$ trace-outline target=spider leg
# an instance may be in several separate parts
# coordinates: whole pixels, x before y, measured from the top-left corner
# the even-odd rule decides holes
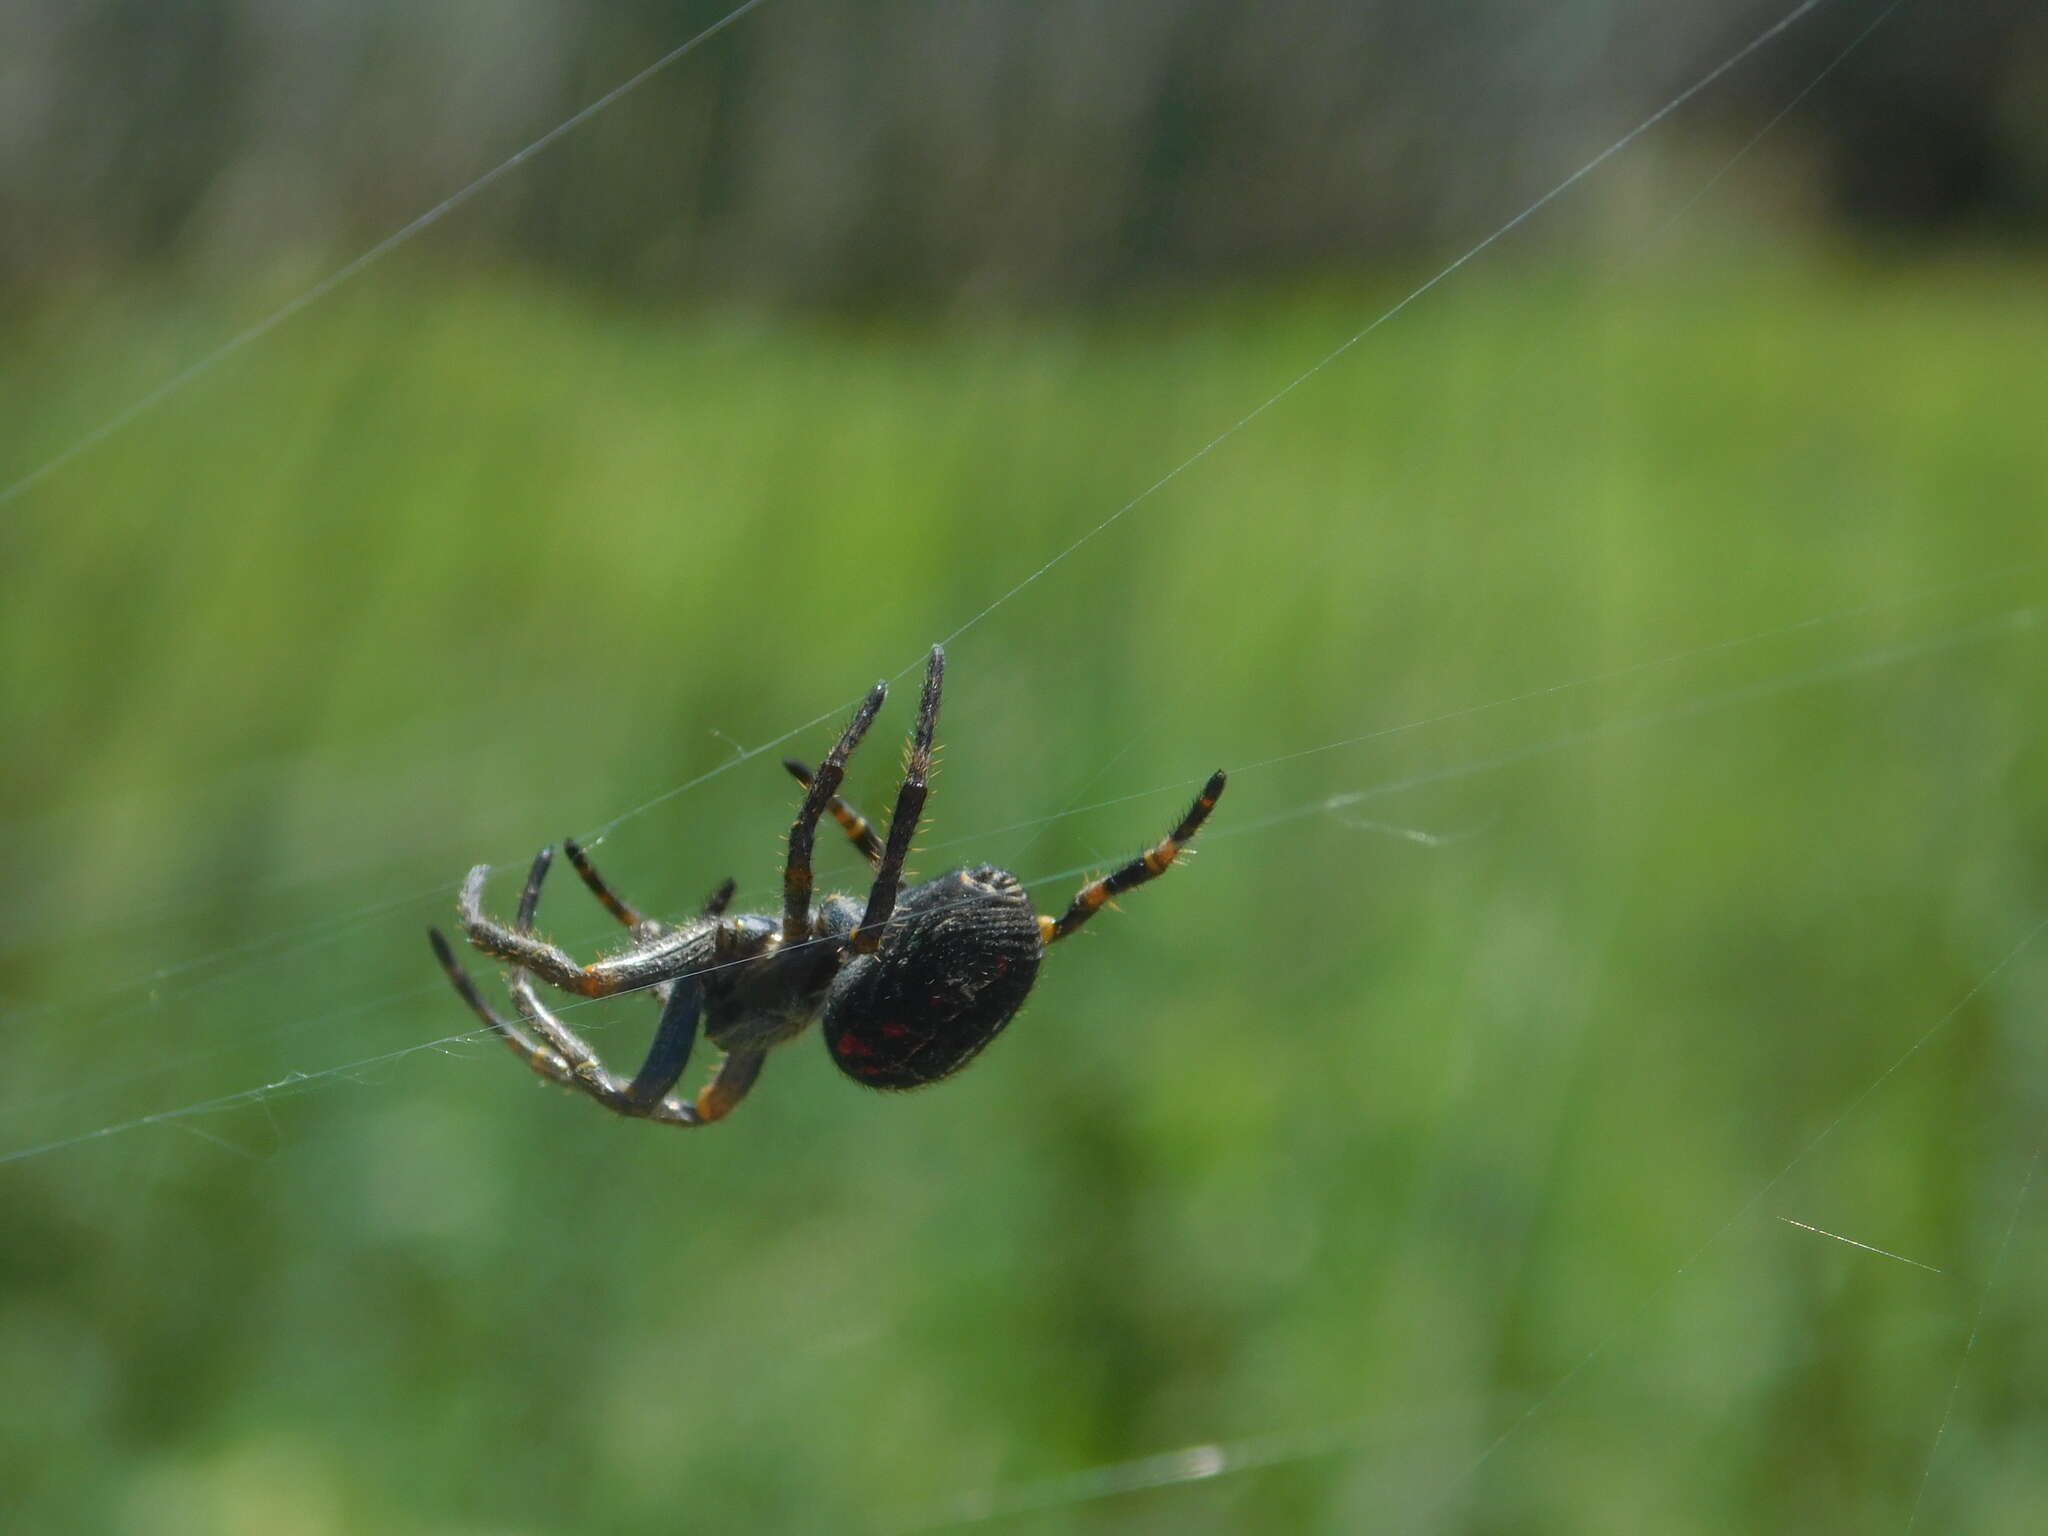
[[[553,848],[543,847],[537,854],[531,865],[516,908],[514,924],[515,931],[523,935],[532,935],[543,882],[553,862]]]
[[[707,1124],[725,1117],[750,1091],[766,1058],[766,1051],[761,1049],[734,1050],[723,1059],[713,1079],[697,1096],[690,1108],[696,1118],[682,1123]],[[667,1118],[658,1114],[653,1118]]]
[[[1185,816],[1166,838],[1135,859],[1106,876],[1090,882],[1079,891],[1063,915],[1057,920],[1041,915],[1039,919],[1041,941],[1048,946],[1072,933],[1113,897],[1145,883],[1164,873],[1175,861],[1184,845],[1197,833],[1223,792],[1226,780],[1223,770],[1213,774]]]
[[[566,1064],[568,1084],[585,1092],[614,1109],[622,1109],[625,1092],[584,1039],[547,1008],[536,993],[530,974],[516,971],[508,988],[521,1018]]]
[[[578,1086],[576,1075],[562,1054],[530,1037],[516,1025],[498,1016],[481,994],[472,979],[457,960],[445,936],[437,928],[428,928],[430,943],[437,958],[456,991],[485,1025],[534,1071],[544,1077],[567,1086]]]
[[[482,911],[482,894],[489,867],[480,865],[472,869],[462,885],[458,906],[466,936],[477,949],[533,972],[556,987],[589,998],[609,997],[623,991],[660,986],[673,980],[677,971],[674,936],[681,931],[662,927],[653,939],[646,939],[627,950],[583,966],[561,948],[516,925],[509,927]],[[528,882],[540,880],[552,858],[552,850],[543,849]]]
[[[684,1072],[696,1037],[703,1004],[703,988],[692,978],[683,978],[657,988],[663,1012],[648,1054],[638,1073],[622,1089],[587,1044],[548,1010],[532,989],[531,980],[523,970],[515,974],[513,992],[523,1018],[544,1036],[555,1052],[567,1062],[579,1085],[610,1107],[629,1115],[646,1115],[659,1106]],[[552,850],[543,848],[533,863],[516,912],[515,925],[519,933],[530,933],[536,914],[541,885],[552,862]],[[593,889],[611,895],[585,858],[578,865]],[[635,915],[632,927],[668,931],[664,925],[646,923]]]
[[[651,1099],[636,1097],[632,1085],[623,1085],[605,1069],[589,1047],[546,1007],[534,990],[530,977],[521,973],[512,984],[512,994],[522,1017],[538,1032],[557,1042],[568,1062],[560,1073],[550,1070],[546,1074],[582,1091],[621,1115],[689,1128],[721,1118],[744,1093],[759,1070],[761,1053],[741,1053],[756,1058],[750,1063],[729,1058],[711,1084],[692,1102],[663,1094]]]
[[[481,1020],[536,1072],[555,1081],[574,1086],[573,1057],[557,1048],[552,1035],[542,1031],[549,1044],[542,1045],[512,1023],[501,1018],[485,1000],[464,968],[457,962],[445,936],[438,929],[429,928],[430,944],[454,988]],[[530,871],[517,911],[517,926],[521,932],[530,930],[550,855],[545,849]],[[518,981],[525,982],[524,972],[519,972]]]
[[[685,978],[675,983],[642,1066],[623,1092],[636,1113],[645,1113],[667,1096],[685,1071],[697,1034],[704,1001],[703,987],[693,978]]]
[[[632,1080],[622,1085],[604,1066],[593,1050],[549,1009],[534,990],[530,975],[523,969],[516,972],[510,989],[521,1016],[566,1064],[572,1083],[620,1114],[688,1127],[722,1118],[750,1090],[766,1055],[761,1051],[737,1051],[728,1056],[693,1103],[670,1096],[685,1071],[697,1037],[705,1000],[703,988],[694,976],[680,977],[652,989],[662,1004],[662,1014],[646,1057]],[[533,864],[517,910],[515,926],[520,934],[531,931],[541,886],[552,860],[552,850],[543,849]],[[591,889],[617,916],[633,910],[613,895],[579,847],[570,854]],[[729,877],[708,898],[703,915],[712,919],[724,914],[737,886]],[[675,931],[670,927],[634,914],[630,924],[639,938]],[[719,954],[734,957],[727,930],[720,930]]]
[[[551,1012],[535,992],[531,975],[523,968],[515,969],[509,989],[522,1019],[546,1044],[495,1014],[456,960],[443,934],[430,929],[432,945],[455,986],[479,1017],[537,1072],[550,1079],[581,1090],[617,1112],[634,1117],[659,1117],[683,1124],[700,1123],[694,1109],[665,1099],[686,1065],[702,1008],[702,990],[694,983],[672,985],[648,1060],[630,1084],[621,1085],[583,1038]],[[536,915],[541,886],[552,861],[552,849],[543,849],[532,865],[517,908],[513,932],[529,936]]]
[[[514,973],[511,987],[522,1017],[544,1038],[544,1045],[493,1011],[455,957],[444,935],[430,927],[430,944],[455,988],[479,1018],[536,1072],[554,1081],[599,1092],[593,1081],[616,1092],[588,1045],[539,1004],[533,994],[530,977],[522,968]],[[531,866],[516,910],[515,932],[530,935],[543,881],[552,861],[552,851],[544,848]]]
[[[582,845],[573,839],[564,839],[564,850],[586,886],[607,910],[634,934],[635,939],[642,942],[676,932],[676,926],[646,916],[615,892],[596,869]],[[700,915],[707,918],[720,917],[728,908],[736,890],[736,882],[729,877],[709,896]],[[674,989],[671,983],[661,982],[649,989],[657,1003],[666,1006]]]
[[[596,898],[620,923],[640,936],[639,930],[649,922],[640,911],[614,892],[597,870],[580,843],[572,838],[564,840],[564,851],[585,885]],[[668,931],[668,924],[653,924],[656,931]]]
[[[736,890],[736,881],[728,876],[710,895],[701,911],[701,917],[712,918],[722,916],[729,906]],[[677,931],[672,926],[649,920],[633,928],[636,938],[643,939]],[[661,1006],[666,1007],[673,993],[674,982],[661,982],[649,989],[650,993]]]
[[[552,1041],[569,1060],[567,1081],[622,1115],[688,1128],[722,1119],[746,1095],[759,1074],[767,1053],[762,1050],[738,1050],[725,1057],[711,1080],[692,1100],[676,1098],[669,1092],[681,1075],[695,1034],[701,1005],[701,990],[695,986],[679,987],[664,1015],[649,1056],[632,1083],[622,1085],[602,1065],[585,1044],[554,1016],[533,990],[531,979],[522,974],[514,982],[511,990],[523,1018]]]
[[[849,802],[834,794],[826,808],[871,866],[880,864],[884,847],[866,819]],[[812,771],[798,759],[784,759],[782,764],[808,791],[813,781]]]
[[[605,908],[638,938],[647,938],[674,931],[674,926],[646,916],[612,889],[595,867],[584,847],[575,838],[564,839],[564,851],[586,886]],[[728,877],[710,896],[700,914],[706,917],[720,916],[727,909],[736,889],[736,882]]]
[[[871,954],[880,946],[887,921],[892,915],[911,841],[916,834],[927,793],[932,749],[943,683],[944,655],[941,646],[932,647],[917,718],[907,755],[905,774],[892,815],[887,843],[877,869],[863,918],[849,938],[854,950]]]
[[[887,682],[880,682],[870,691],[817,771],[789,833],[784,882],[784,910],[781,933],[784,943],[800,943],[810,937],[810,899],[813,887],[812,856],[816,825],[842,781],[847,758],[867,731],[887,694]]]
[[[489,866],[480,865],[472,868],[461,889],[458,906],[466,936],[480,950],[533,972],[562,989],[587,997],[608,996],[627,984],[617,976],[597,973],[578,964],[566,951],[516,927],[508,927],[482,911],[482,893]],[[545,860],[551,858],[551,850],[544,850],[528,883],[536,883],[545,870]]]

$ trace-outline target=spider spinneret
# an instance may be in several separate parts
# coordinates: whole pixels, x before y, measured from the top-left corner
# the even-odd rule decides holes
[[[769,1051],[820,1020],[832,1060],[848,1077],[874,1088],[907,1089],[937,1081],[965,1067],[1017,1014],[1035,982],[1044,949],[1080,927],[1111,898],[1163,874],[1199,829],[1223,791],[1226,776],[1218,770],[1168,837],[1113,872],[1082,887],[1059,919],[1037,914],[1016,876],[992,866],[965,867],[901,890],[904,867],[926,798],[944,671],[944,651],[932,648],[903,779],[884,842],[838,793],[846,765],[887,697],[885,682],[871,690],[815,773],[794,759],[784,763],[806,792],[789,834],[781,915],[727,914],[735,883],[725,880],[696,919],[676,926],[648,918],[617,895],[573,839],[564,848],[587,888],[633,936],[626,949],[585,966],[534,932],[534,920],[553,849],[535,857],[511,926],[486,915],[481,902],[488,866],[472,868],[458,901],[464,934],[476,949],[513,965],[508,987],[520,1021],[503,1019],[486,1001],[438,929],[428,930],[434,951],[455,989],[488,1027],[541,1076],[581,1090],[621,1115],[689,1127],[721,1120],[750,1090]],[[649,1053],[633,1079],[621,1081],[538,996],[535,977],[580,997],[597,998],[645,988],[661,1003],[661,1015]],[[834,893],[813,904],[812,854],[817,823],[828,812],[876,871],[865,903]],[[692,1099],[674,1095],[699,1031],[726,1054],[709,1084]]]

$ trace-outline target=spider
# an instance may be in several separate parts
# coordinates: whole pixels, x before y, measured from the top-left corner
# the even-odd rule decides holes
[[[847,762],[886,699],[887,683],[876,683],[814,774],[798,760],[784,763],[806,792],[788,837],[782,916],[726,913],[736,885],[724,881],[695,920],[677,926],[649,919],[613,892],[576,841],[563,846],[588,889],[633,935],[630,947],[586,966],[535,934],[533,924],[553,849],[536,856],[509,928],[482,911],[487,865],[472,868],[458,899],[464,933],[477,950],[514,964],[509,990],[523,1024],[501,1018],[483,997],[439,929],[428,930],[434,951],[456,990],[483,1022],[540,1076],[581,1090],[620,1115],[687,1127],[709,1124],[728,1115],[752,1087],[769,1052],[821,1018],[831,1059],[856,1082],[879,1089],[906,1089],[938,1081],[964,1068],[1017,1013],[1035,981],[1043,949],[1073,933],[1111,898],[1163,874],[1204,822],[1226,785],[1218,770],[1168,837],[1117,870],[1082,887],[1059,919],[1036,914],[1016,876],[989,865],[959,869],[899,892],[904,863],[924,805],[944,670],[944,650],[934,646],[886,844],[838,793]],[[663,1006],[653,1043],[636,1076],[622,1083],[534,990],[534,976],[586,999],[647,987]],[[828,811],[876,871],[864,906],[847,895],[829,894],[813,908],[812,850],[817,823]],[[700,1028],[725,1055],[710,1083],[692,1100],[674,1096]]]

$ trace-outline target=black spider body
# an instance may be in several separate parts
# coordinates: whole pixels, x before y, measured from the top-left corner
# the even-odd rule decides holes
[[[1043,949],[1038,919],[1018,880],[1006,871],[987,866],[956,871],[905,891],[895,911],[899,927],[892,957],[856,956],[840,971],[825,1001],[824,1031],[830,1055],[843,1072],[871,1088],[902,1089],[925,1085],[959,1070],[996,1036],[1021,1007],[1035,981]]]
[[[487,1004],[439,931],[430,931],[434,949],[454,986],[486,1025],[543,1077],[580,1089],[621,1114],[689,1127],[721,1119],[749,1091],[769,1051],[820,1021],[833,1062],[855,1081],[880,1089],[908,1089],[941,1080],[971,1061],[1017,1014],[1035,982],[1044,949],[1078,928],[1114,896],[1163,874],[1204,821],[1225,787],[1218,771],[1168,837],[1115,871],[1082,887],[1060,919],[1037,915],[1016,876],[989,865],[960,870],[901,890],[904,864],[925,800],[943,678],[944,652],[934,647],[886,845],[837,793],[849,757],[884,702],[886,684],[872,689],[815,774],[799,762],[785,764],[807,791],[789,835],[782,915],[725,914],[734,886],[727,880],[695,920],[676,926],[645,918],[613,892],[573,840],[565,848],[588,888],[633,934],[630,947],[585,966],[533,932],[539,894],[554,853],[544,848],[533,864],[512,926],[483,913],[484,865],[471,870],[459,903],[465,934],[477,949],[513,964],[510,989],[522,1023],[503,1019]],[[645,988],[663,1005],[655,1037],[638,1074],[623,1082],[538,998],[533,976],[589,999]],[[811,857],[817,823],[828,811],[876,870],[865,904],[845,895],[827,895],[813,907]],[[711,1082],[692,1099],[672,1097],[699,1031],[726,1054]]]
[[[708,943],[699,948],[683,974],[694,975],[702,994],[703,1033],[713,1045],[725,1052],[765,1049],[792,1039],[813,1024],[838,966],[838,958],[827,945],[781,946],[774,941],[779,921],[768,915],[743,914],[736,917],[702,919],[697,926],[708,930]],[[736,956],[752,957],[734,964]]]

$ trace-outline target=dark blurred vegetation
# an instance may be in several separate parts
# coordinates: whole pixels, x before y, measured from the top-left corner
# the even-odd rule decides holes
[[[987,1513],[992,1533],[1657,1533],[2048,1530],[2048,1171],[2048,810],[2043,51],[2040,7],[1908,4],[1772,127],[1877,9],[1831,4],[1213,450],[1190,457],[1778,16],[1770,6],[770,4],[371,269],[0,508],[0,1530],[154,1536],[908,1530]],[[714,18],[716,5],[126,3],[0,9],[0,485],[81,444],[126,406]],[[469,863],[494,862],[498,904],[537,844],[608,825],[604,868],[650,911],[689,912],[723,875],[770,901],[792,802],[779,751],[815,753],[859,691],[957,633],[922,871],[991,858],[1048,904],[1164,827],[1210,768],[1234,777],[1195,860],[1062,947],[1018,1024],[955,1083],[895,1099],[857,1091],[800,1041],[729,1123],[687,1135],[612,1120],[476,1039],[423,943]],[[615,1063],[645,1049],[650,1010],[625,998],[572,1015]],[[616,938],[573,881],[557,879],[543,924],[580,954]],[[909,707],[898,693],[849,784],[880,813]],[[835,839],[820,880],[861,879]]]
[[[1605,0],[1407,4],[937,0],[865,5],[773,0],[641,92],[628,115],[590,125],[468,210],[441,250],[487,266],[510,260],[648,293],[894,301],[985,293],[1109,295],[1138,282],[1259,274],[1406,255],[1477,234],[1784,13],[1783,1],[1622,8]],[[289,256],[364,248],[731,9],[728,0],[579,6],[552,0],[451,4],[166,0],[26,0],[0,18],[0,276],[16,285],[166,259],[250,271]],[[1785,192],[1815,214],[1918,236],[2040,228],[2048,208],[2048,13],[2036,3],[1911,4],[1861,46],[1857,67],[1822,81],[1773,146]],[[1824,6],[1702,104],[1694,128],[1743,134],[1812,81],[1877,7]]]

